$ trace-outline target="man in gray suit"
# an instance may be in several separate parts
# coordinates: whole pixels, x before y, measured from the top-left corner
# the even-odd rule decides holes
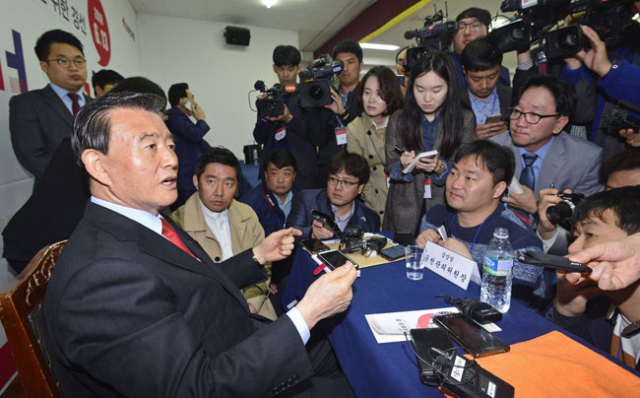
[[[575,90],[571,84],[551,76],[541,75],[533,77],[520,86],[514,101],[517,105],[512,108],[510,114],[510,131],[490,138],[495,142],[510,148],[516,157],[516,167],[514,178],[519,179],[523,193],[510,192],[509,197],[502,200],[508,204],[529,214],[537,212],[540,189],[554,187],[561,191],[568,189],[588,196],[603,189],[598,177],[602,158],[602,149],[596,145],[562,132],[575,108],[576,99]]]
[[[42,175],[53,154],[63,139],[71,136],[74,117],[89,98],[80,92],[86,82],[87,72],[82,43],[73,35],[61,30],[52,30],[44,33],[38,40],[35,49],[42,71],[48,76],[50,83],[43,89],[35,90],[13,97],[10,101],[10,130],[13,148],[16,156],[22,166],[38,180]]]

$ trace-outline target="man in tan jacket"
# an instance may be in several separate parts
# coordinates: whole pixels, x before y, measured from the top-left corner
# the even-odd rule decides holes
[[[213,147],[204,151],[196,166],[193,182],[197,190],[185,203],[172,214],[171,218],[175,221],[204,248],[207,253],[216,263],[220,262],[257,245],[265,238],[264,231],[255,212],[249,206],[234,199],[238,184],[238,176],[240,172],[240,165],[233,152],[221,147]],[[249,304],[254,307],[257,313],[275,321],[276,313],[268,297],[268,280],[243,290],[243,293]],[[271,273],[271,264],[265,266],[270,279]]]

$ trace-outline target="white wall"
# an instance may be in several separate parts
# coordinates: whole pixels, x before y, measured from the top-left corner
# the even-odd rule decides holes
[[[226,146],[242,160],[242,147],[253,140],[252,132],[257,115],[249,109],[248,91],[252,90],[256,80],[264,80],[269,86],[278,81],[272,69],[272,51],[278,44],[298,45],[298,32],[245,26],[251,30],[251,44],[247,47],[226,45],[224,39],[224,28],[231,24],[147,15],[139,15],[138,26],[141,38],[142,68],[148,78],[161,85],[165,91],[174,83],[187,82],[194,93],[196,100],[206,112],[207,120],[212,129],[205,137],[210,144]],[[252,93],[251,101],[253,109],[256,96]]]

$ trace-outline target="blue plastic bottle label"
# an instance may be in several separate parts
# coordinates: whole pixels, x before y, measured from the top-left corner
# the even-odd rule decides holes
[[[508,276],[512,274],[514,261],[513,259],[506,259],[498,260],[491,257],[485,255],[484,260],[484,265],[483,267],[484,271],[494,276]]]

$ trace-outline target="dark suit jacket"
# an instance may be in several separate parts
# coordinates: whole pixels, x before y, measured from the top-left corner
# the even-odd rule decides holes
[[[189,191],[192,193],[196,191],[193,180],[196,164],[202,153],[206,149],[211,146],[204,140],[204,136],[209,132],[210,128],[206,121],[201,120],[194,124],[188,116],[180,109],[173,107],[166,111],[167,116],[166,125],[173,135],[179,164],[177,184],[179,190]],[[189,193],[185,200],[191,195]]]
[[[44,304],[45,319],[54,354],[62,364],[99,396],[174,397],[260,397],[275,393],[311,376],[312,369],[305,347],[289,317],[285,316],[269,324],[262,317],[252,316],[239,289],[255,283],[266,276],[264,270],[255,266],[249,250],[221,264],[214,264],[199,245],[177,226],[177,233],[186,245],[202,262],[196,260],[163,237],[138,223],[96,204],[88,203],[83,218],[63,251],[48,286]]]
[[[72,150],[70,138],[64,138],[55,152],[39,182],[34,188],[33,193],[27,201],[15,214],[2,232],[4,240],[4,250],[3,254],[18,273],[22,271],[14,266],[14,260],[23,263],[28,263],[38,251],[45,246],[70,237],[82,217],[86,202],[90,195],[84,171],[77,164]]]
[[[260,161],[259,178],[263,180],[264,170],[263,165],[265,161],[275,149],[284,149],[290,152],[296,160],[296,173],[295,186],[299,189],[308,189],[315,188],[315,180],[317,173],[317,151],[308,132],[305,120],[305,116],[299,104],[299,97],[296,95],[290,95],[288,101],[288,107],[293,117],[290,123],[279,122],[277,123],[272,123],[265,121],[259,116],[253,131],[253,135],[256,142],[263,145],[263,149]],[[286,129],[286,143],[283,141],[277,142],[275,138],[277,130],[283,127]],[[281,142],[283,147],[277,148]]]
[[[42,175],[54,152],[58,147],[63,139],[71,136],[73,127],[74,117],[51,87],[48,84],[45,88],[31,91],[12,97],[9,103],[10,117],[10,130],[13,148],[16,156],[21,165],[35,177],[37,182]],[[85,96],[86,101],[90,99]]]
[[[326,189],[303,190],[294,198],[291,211],[287,220],[287,227],[295,227],[303,232],[302,238],[309,238],[311,233],[311,225],[314,219],[309,212],[314,209],[333,217],[333,212],[331,208],[331,202],[329,201]],[[380,232],[380,216],[356,199],[354,202],[355,209],[353,215],[346,226],[360,226],[364,232]]]

